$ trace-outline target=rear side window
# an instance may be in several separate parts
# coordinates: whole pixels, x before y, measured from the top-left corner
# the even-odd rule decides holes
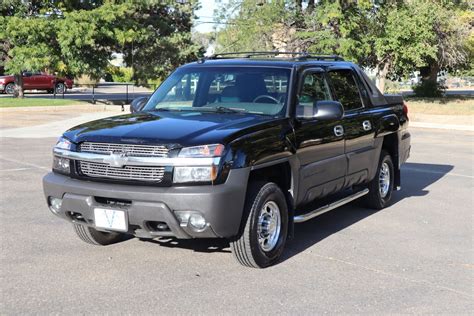
[[[359,90],[355,79],[353,74],[351,70],[334,70],[329,72],[329,75],[334,88],[335,93],[338,100],[343,106],[345,111],[349,111],[363,107],[363,106]]]

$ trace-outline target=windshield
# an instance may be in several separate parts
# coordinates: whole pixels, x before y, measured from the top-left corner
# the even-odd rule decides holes
[[[204,111],[220,113],[239,112],[276,116],[285,114],[288,85],[290,73],[289,69],[255,67],[185,67],[177,70],[158,88],[144,107],[143,111]]]

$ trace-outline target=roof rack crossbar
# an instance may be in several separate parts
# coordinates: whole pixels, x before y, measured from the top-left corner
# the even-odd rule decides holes
[[[215,59],[223,59],[232,58],[238,56],[241,58],[250,58],[255,56],[270,55],[276,56],[279,55],[290,55],[295,56],[295,59],[302,60],[310,59],[323,60],[330,60],[341,61],[345,60],[340,56],[336,55],[329,55],[317,54],[305,52],[291,52],[269,51],[246,51],[240,52],[219,53],[208,56],[201,59],[201,61]]]

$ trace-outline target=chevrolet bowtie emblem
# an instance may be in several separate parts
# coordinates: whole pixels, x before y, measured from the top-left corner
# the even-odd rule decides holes
[[[108,163],[111,167],[123,167],[128,161],[127,153],[123,152],[118,152],[120,153],[111,153],[109,157],[104,158],[104,163]]]

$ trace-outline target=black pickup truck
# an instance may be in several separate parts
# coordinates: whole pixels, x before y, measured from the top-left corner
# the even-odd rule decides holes
[[[105,245],[121,241],[132,235],[144,239],[160,237],[193,238],[227,238],[237,260],[245,266],[262,268],[275,263],[282,253],[286,242],[300,223],[358,198],[364,199],[367,207],[379,209],[389,205],[394,190],[400,187],[400,165],[407,160],[410,150],[407,109],[402,97],[382,95],[359,67],[336,56],[318,56],[305,53],[285,53],[286,58],[260,53],[251,53],[243,55],[216,55],[180,67],[166,79],[150,98],[133,100],[132,113],[98,120],[77,126],[65,132],[53,149],[53,171],[43,178],[45,198],[52,213],[72,223],[77,234],[83,241],[98,245]]]

